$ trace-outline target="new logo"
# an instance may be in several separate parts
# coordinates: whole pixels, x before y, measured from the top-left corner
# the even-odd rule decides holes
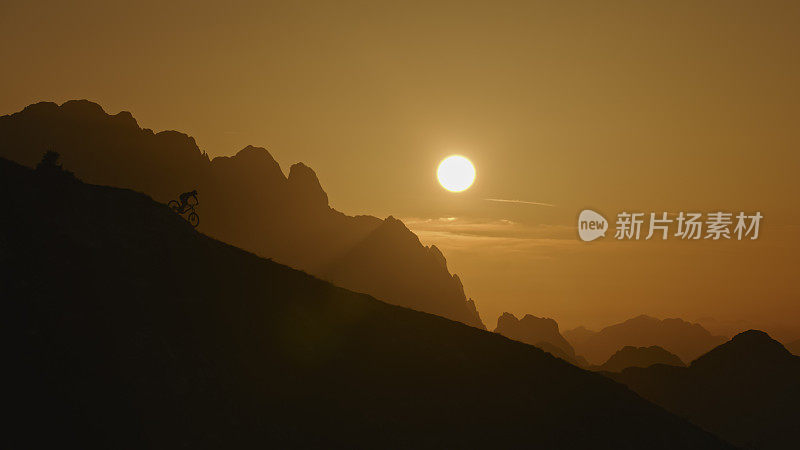
[[[604,237],[608,227],[608,222],[602,215],[590,209],[587,209],[580,212],[578,222],[578,231],[580,239],[586,242],[592,241],[600,237]]]

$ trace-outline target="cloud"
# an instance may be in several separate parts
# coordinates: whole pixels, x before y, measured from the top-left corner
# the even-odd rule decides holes
[[[522,200],[503,199],[491,198],[487,198],[486,201],[506,203],[526,204],[530,205],[550,207],[555,207],[555,205],[547,203],[541,202],[526,201]]]
[[[420,239],[424,245],[436,244],[449,260],[452,255],[455,261],[478,261],[490,267],[506,267],[510,264],[518,268],[523,267],[519,261],[547,260],[579,251],[584,243],[579,242],[575,235],[574,227],[558,225],[526,224],[506,219],[483,219],[452,217],[437,218],[403,218],[404,222]]]
[[[445,235],[478,238],[508,238],[518,240],[540,239],[549,240],[576,240],[574,227],[559,225],[537,224],[527,224],[505,219],[489,219],[454,217],[430,218],[415,218],[403,218],[403,222],[415,233]]]

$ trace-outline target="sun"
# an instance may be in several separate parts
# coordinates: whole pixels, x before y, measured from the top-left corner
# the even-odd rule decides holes
[[[458,155],[454,155],[446,158],[438,165],[437,176],[440,183],[447,190],[453,192],[461,192],[469,188],[474,182],[476,173],[473,164],[465,157]]]

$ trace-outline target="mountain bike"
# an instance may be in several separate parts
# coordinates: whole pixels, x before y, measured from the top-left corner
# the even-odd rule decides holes
[[[185,219],[195,228],[199,225],[199,216],[195,210],[195,208],[200,204],[196,194],[188,196],[184,204],[176,200],[170,200],[167,205],[175,213],[182,216],[186,215]]]

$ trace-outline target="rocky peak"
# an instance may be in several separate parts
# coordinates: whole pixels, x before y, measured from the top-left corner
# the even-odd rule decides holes
[[[430,245],[432,246],[427,247],[429,254],[439,263],[442,268],[447,269],[447,263],[446,259],[441,251],[434,245]]]
[[[294,195],[315,206],[328,206],[328,197],[321,185],[315,172],[311,168],[300,162],[291,166],[288,178],[288,184],[290,192]]]
[[[528,314],[526,314],[519,322],[521,326],[535,328],[539,328],[546,331],[551,333],[558,334],[559,332],[559,327],[557,323],[554,319],[550,318],[541,318]]]
[[[495,332],[502,334],[504,331],[512,329],[518,327],[519,321],[514,315],[508,312],[503,312],[498,318],[496,327]]]
[[[419,248],[424,248],[418,238],[413,232],[409,230],[401,220],[397,219],[390,215],[385,219],[383,221],[379,227],[373,232],[373,236],[379,236],[389,241],[397,243],[404,242],[409,246],[405,248],[410,251],[419,252]]]
[[[67,101],[60,106],[61,111],[73,117],[84,119],[106,119],[108,116],[104,110],[99,104],[84,99],[82,100],[71,100]]]
[[[249,145],[231,157],[223,156],[212,159],[212,167],[218,172],[217,176],[221,178],[231,177],[237,182],[246,181],[250,184],[273,187],[282,185],[286,180],[278,163],[265,148]]]
[[[4,117],[12,117],[22,115],[38,116],[56,113],[59,109],[59,105],[54,102],[39,102],[27,106],[21,111],[17,113]]]
[[[128,111],[122,111],[112,117],[115,121],[123,127],[134,128],[138,129],[139,127],[138,123],[131,113]]]
[[[549,343],[558,348],[570,358],[575,358],[575,351],[559,332],[559,328],[557,322],[550,318],[541,318],[528,314],[519,320],[511,313],[505,312],[498,319],[497,326],[495,332],[510,338],[536,346],[543,342]]]

